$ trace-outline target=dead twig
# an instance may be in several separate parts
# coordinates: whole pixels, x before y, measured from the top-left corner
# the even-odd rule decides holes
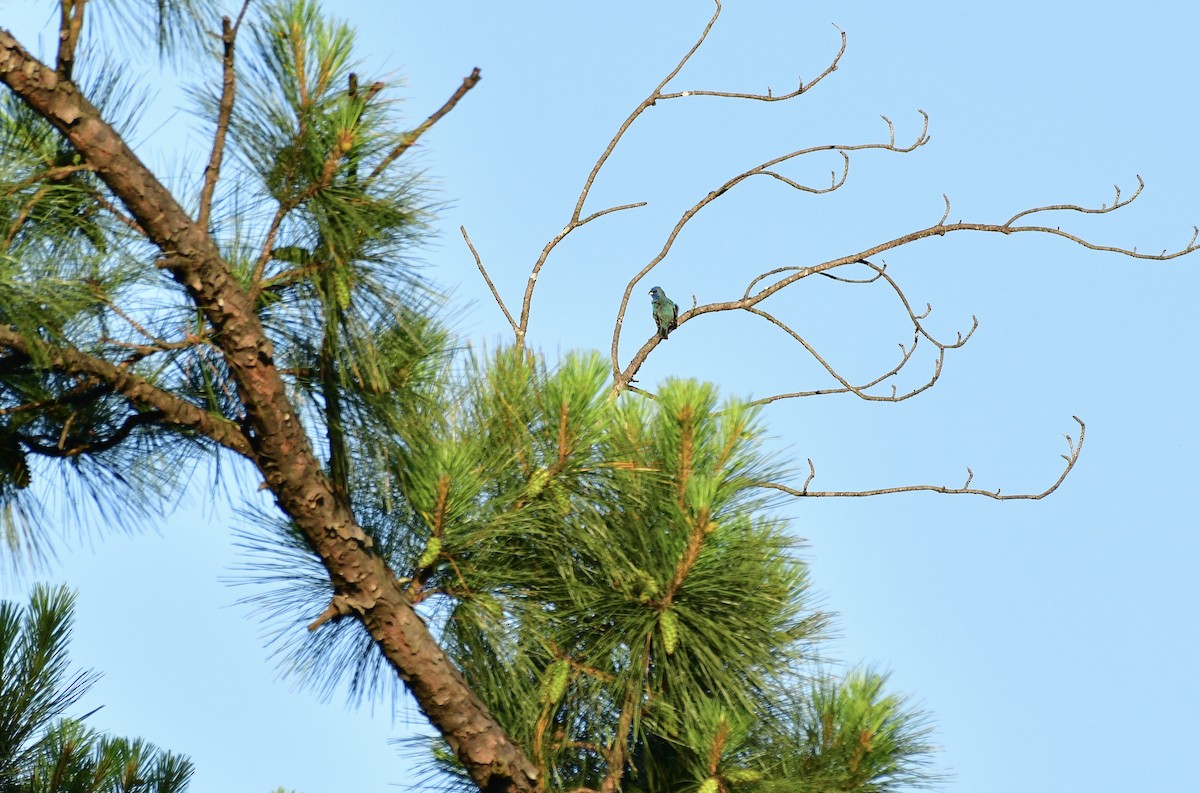
[[[1000,489],[988,490],[969,487],[974,475],[971,468],[967,468],[968,476],[964,485],[956,488],[937,485],[921,484],[853,491],[813,491],[808,488],[816,475],[815,467],[811,459],[807,460],[810,472],[800,489],[777,483],[769,482],[759,483],[760,487],[777,490],[796,497],[861,497],[910,492],[934,492],[944,494],[976,495],[997,500],[1039,500],[1053,493],[1064,481],[1078,461],[1084,442],[1086,425],[1078,416],[1072,416],[1080,428],[1078,442],[1074,441],[1069,434],[1064,434],[1068,445],[1068,453],[1060,456],[1066,461],[1065,467],[1057,479],[1043,491],[1036,493],[1002,494]]]

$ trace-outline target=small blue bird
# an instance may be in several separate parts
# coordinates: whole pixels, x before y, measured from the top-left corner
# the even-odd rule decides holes
[[[667,297],[664,291],[656,285],[648,292],[652,298],[652,314],[658,330],[659,338],[664,340],[668,338],[669,332],[677,327],[678,309],[677,305]]]

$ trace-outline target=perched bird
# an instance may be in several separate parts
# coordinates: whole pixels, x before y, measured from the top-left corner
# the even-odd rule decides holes
[[[652,298],[652,314],[658,330],[659,337],[664,340],[668,338],[669,332],[677,327],[678,309],[677,305],[667,297],[664,291],[656,285],[648,292]]]

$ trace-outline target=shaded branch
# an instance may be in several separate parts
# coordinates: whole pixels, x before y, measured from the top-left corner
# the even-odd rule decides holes
[[[78,41],[82,30],[85,0],[60,0],[60,15],[59,40],[56,61],[56,70],[59,77],[65,80],[71,80]]]
[[[1070,435],[1064,435],[1068,445],[1068,453],[1060,456],[1066,461],[1065,467],[1058,478],[1048,488],[1038,493],[1016,494],[1002,494],[999,489],[993,491],[970,487],[974,474],[969,467],[965,485],[956,488],[937,485],[912,485],[856,491],[813,491],[808,488],[816,475],[812,459],[808,460],[809,474],[801,488],[797,489],[777,483],[759,483],[760,487],[772,489],[797,497],[861,497],[908,492],[933,492],[945,494],[956,494],[977,495],[998,500],[1039,500],[1051,494],[1061,485],[1078,461],[1084,442],[1086,428],[1084,422],[1076,416],[1072,416],[1080,428],[1078,442],[1074,442]]]
[[[274,243],[283,221],[287,214],[332,185],[338,164],[344,154],[339,147],[335,147],[327,154],[319,177],[309,184],[305,188],[279,204],[267,228],[260,253],[253,268],[247,293],[252,303],[257,300],[263,288],[262,280],[274,250]]]
[[[126,439],[138,427],[163,421],[166,417],[162,411],[153,410],[130,415],[124,421],[109,437],[86,443],[78,444],[67,447],[65,443],[68,428],[65,426],[59,444],[52,446],[44,444],[30,436],[18,432],[13,435],[33,453],[50,457],[68,458],[86,454],[95,454],[114,448]]]
[[[218,444],[248,457],[253,454],[250,444],[237,425],[223,417],[212,414],[191,403],[165,391],[126,369],[72,348],[43,348],[38,349],[53,370],[65,373],[83,375],[104,383],[123,396],[135,407],[160,414],[163,421],[208,437]],[[11,326],[0,325],[0,347],[25,355],[31,355],[30,343]]]
[[[31,412],[43,412],[50,409],[67,405],[87,403],[105,394],[111,393],[112,389],[93,378],[84,378],[72,388],[52,398],[34,401],[0,409],[0,416]]]
[[[622,704],[615,734],[611,745],[603,754],[608,770],[599,788],[600,793],[617,793],[620,789],[628,752],[628,743],[638,696],[638,691],[630,689]]]

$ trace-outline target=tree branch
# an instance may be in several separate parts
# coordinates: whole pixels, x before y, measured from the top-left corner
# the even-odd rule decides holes
[[[83,23],[84,7],[87,0],[60,0],[60,21],[58,50],[56,60],[57,73],[63,80],[70,80],[72,76],[75,54]]]
[[[1194,227],[1192,236],[1187,244],[1175,250],[1165,249],[1156,254],[1139,253],[1137,249],[1097,244],[1057,227],[1014,224],[1018,219],[1045,212],[1062,211],[1090,214],[1106,214],[1127,206],[1140,195],[1145,184],[1139,176],[1137,189],[1129,198],[1120,199],[1120,188],[1113,204],[1092,208],[1071,204],[1044,205],[1021,211],[1002,224],[956,222],[946,225],[950,201],[946,198],[946,210],[937,224],[878,244],[859,252],[805,267],[788,267],[776,268],[753,279],[740,300],[705,305],[681,314],[678,320],[679,325],[701,314],[733,310],[749,310],[762,301],[794,283],[815,274],[829,275],[828,271],[849,264],[864,264],[872,268],[892,286],[922,335],[940,348],[938,353],[964,345],[978,325],[973,317],[972,329],[964,336],[960,334],[956,343],[943,345],[923,330],[919,321],[925,314],[916,316],[898,284],[882,268],[871,263],[869,259],[920,240],[961,231],[989,232],[1007,235],[1028,232],[1058,236],[1090,250],[1111,252],[1137,259],[1161,261],[1170,260],[1199,250],[1200,227]],[[620,308],[614,332],[612,351],[615,391],[627,387],[660,340],[651,336],[622,371],[619,367],[617,352],[623,316],[634,285],[665,257],[679,232],[701,206],[715,196],[710,195],[687,211],[672,231],[660,253],[630,281]],[[785,272],[792,273],[751,295],[751,290],[768,277]],[[796,392],[797,397],[811,392]]]
[[[696,41],[675,66],[623,122],[595,163],[587,176],[567,225],[545,245],[533,267],[525,289],[516,341],[518,345],[523,345],[528,328],[532,297],[541,270],[552,251],[570,233],[591,221],[610,213],[647,205],[640,202],[611,207],[581,218],[588,196],[600,172],[632,124],[650,107],[655,106],[658,101],[698,95],[769,101],[782,101],[797,97],[811,88],[835,70],[846,48],[846,34],[838,28],[841,35],[841,47],[828,66],[818,77],[806,84],[802,80],[797,90],[778,97],[744,93],[705,91],[687,91],[663,94],[663,89],[675,78],[707,39],[722,11],[721,0],[714,0],[716,7],[712,16]],[[829,192],[841,186],[835,174],[829,188],[812,188],[805,186],[769,169],[775,165],[809,151],[790,154],[759,166],[753,173],[772,177],[796,189],[817,193]],[[848,173],[849,159],[842,150],[845,161],[842,182]],[[734,183],[753,174],[745,172]],[[840,148],[836,147],[821,147],[810,151]],[[614,373],[618,369],[614,361]]]
[[[887,117],[883,117],[888,127],[889,139],[888,143],[846,144],[831,144],[805,148],[780,156],[737,174],[706,195],[686,210],[669,233],[658,253],[628,282],[617,313],[610,353],[614,378],[614,391],[620,391],[631,382],[642,362],[661,340],[655,335],[641,349],[623,373],[619,361],[619,346],[624,316],[636,285],[667,257],[678,237],[688,223],[705,207],[745,180],[758,175],[768,175],[783,181],[795,189],[814,194],[828,193],[840,188],[848,177],[850,159],[847,152],[875,149],[902,154],[911,152],[928,142],[929,117],[923,110],[919,110],[923,120],[922,131],[908,146],[897,146],[894,125]],[[831,177],[830,187],[818,188],[803,185],[781,177],[771,170],[776,165],[806,155],[826,151],[836,151],[842,156],[844,165],[840,181],[835,172]],[[686,312],[678,317],[679,326],[697,313],[750,307],[768,295],[763,295],[723,304],[713,304],[721,308],[706,307]],[[865,257],[839,259],[836,266],[859,261]]]
[[[248,457],[252,456],[251,446],[236,424],[223,417],[214,415],[187,401],[173,395],[125,369],[72,348],[44,347],[38,351],[47,358],[50,367],[56,371],[84,375],[106,384],[136,407],[161,414],[163,421],[205,436],[222,446]],[[29,342],[11,326],[0,325],[0,346],[23,355],[31,355],[31,346]]]
[[[405,134],[399,144],[389,152],[373,170],[366,179],[368,183],[373,181],[399,157],[403,154],[431,127],[454,108],[457,104],[481,79],[481,73],[479,68],[474,68],[472,72],[464,79],[459,87],[446,102],[415,129]]]
[[[860,497],[910,492],[926,491],[947,494],[958,494],[977,495],[998,500],[1039,500],[1051,494],[1061,485],[1078,461],[1084,441],[1086,427],[1082,420],[1073,415],[1080,428],[1078,443],[1074,442],[1070,435],[1064,435],[1068,445],[1068,454],[1060,455],[1066,462],[1066,466],[1054,483],[1040,493],[1024,494],[1002,494],[999,489],[992,491],[969,487],[974,475],[972,469],[968,467],[968,476],[963,486],[956,488],[937,485],[912,485],[856,491],[813,491],[808,489],[816,474],[812,459],[808,460],[809,474],[801,488],[797,489],[777,483],[761,482],[759,487],[777,490],[796,497]]]
[[[111,436],[92,442],[66,447],[65,442],[67,432],[65,427],[58,445],[49,446],[38,441],[33,437],[17,432],[12,436],[19,440],[33,453],[50,457],[70,458],[84,454],[95,454],[115,447],[125,440],[139,426],[161,422],[166,418],[162,411],[152,410],[129,415]]]
[[[218,113],[212,149],[204,174],[204,180],[199,202],[199,211],[196,222],[203,228],[208,228],[213,196],[219,176],[228,129],[233,110],[236,92],[236,75],[234,67],[235,55],[235,43],[238,30],[251,0],[244,0],[236,22],[232,23],[228,16],[222,18],[222,34],[221,38],[223,46],[222,69],[222,90],[218,106]]]
[[[520,336],[520,329],[507,308],[483,265],[479,254],[471,241],[467,232],[464,226],[460,226],[460,231],[474,258],[476,265],[488,286],[493,296],[504,315],[516,334]]]
[[[740,99],[767,102],[787,101],[803,94],[837,69],[839,63],[847,48],[847,37],[844,31],[838,26],[834,24],[841,37],[841,44],[840,49],[826,69],[810,82],[806,83],[803,78],[799,78],[797,88],[790,92],[778,95],[773,94],[769,86],[765,94],[703,90],[689,90],[665,94],[659,94],[658,99],[672,99],[699,96]]]

